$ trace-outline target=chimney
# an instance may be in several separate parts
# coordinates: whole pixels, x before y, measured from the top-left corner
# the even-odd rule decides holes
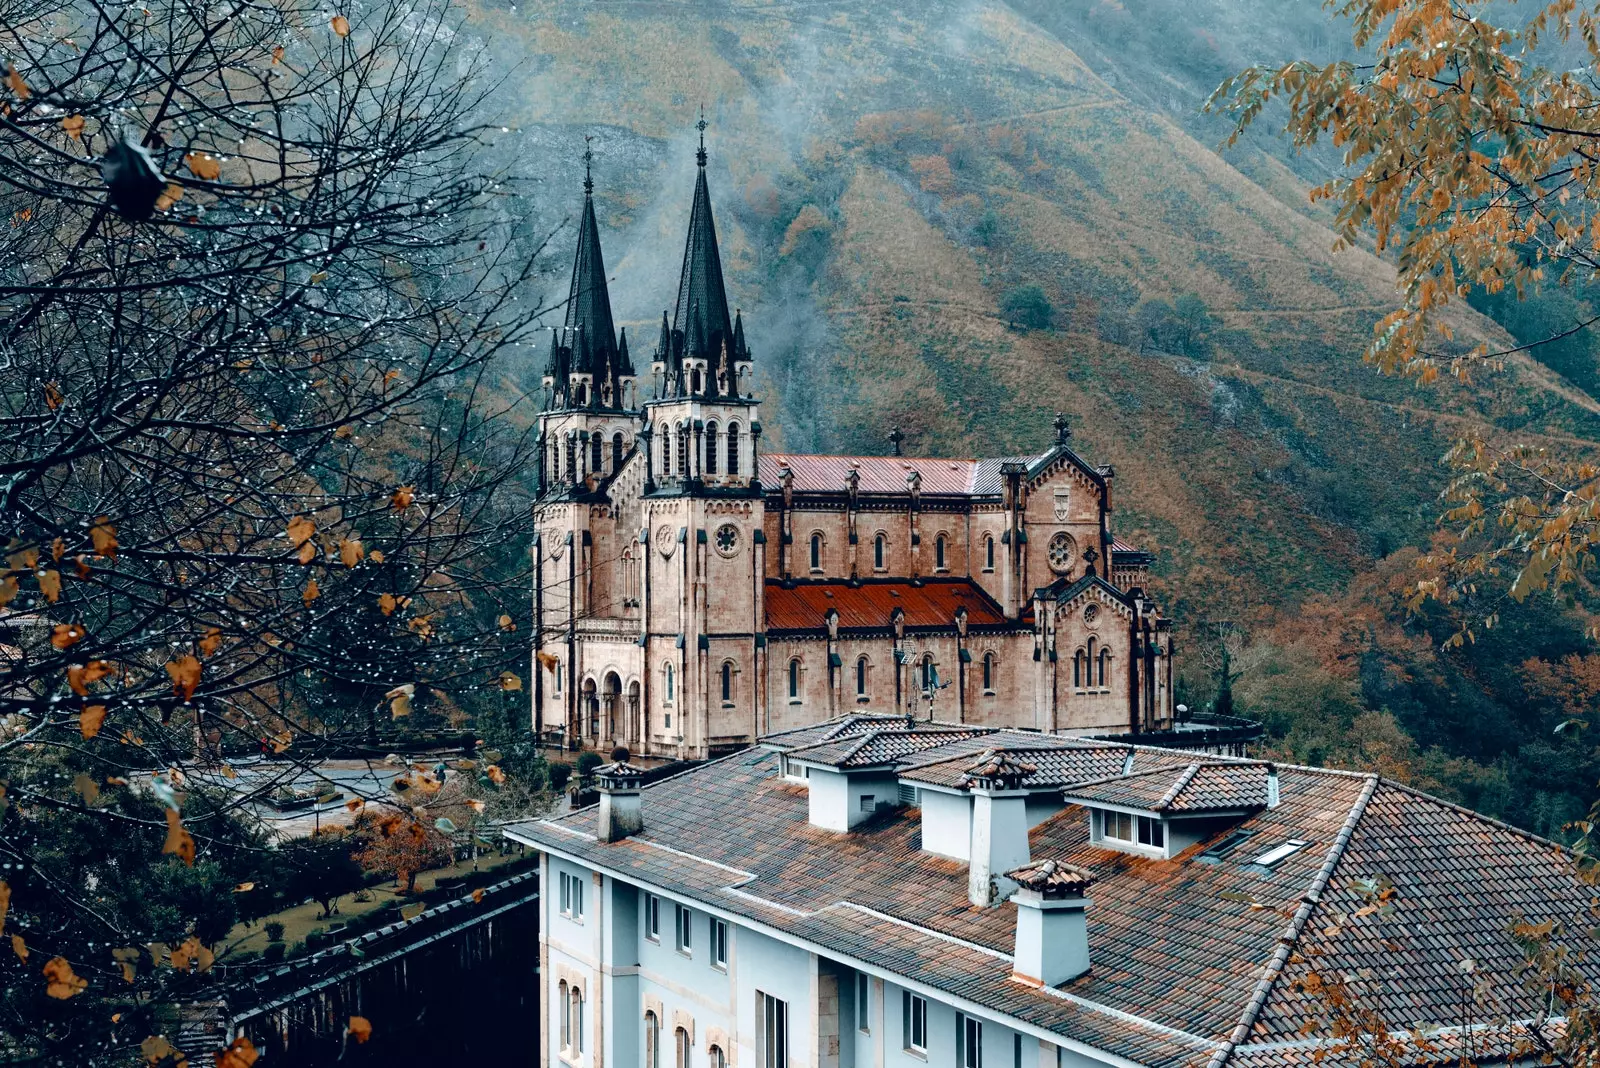
[[[596,768],[594,775],[599,797],[598,840],[607,843],[617,842],[643,830],[641,789],[644,770],[629,763],[630,752],[625,748],[619,746],[611,752],[612,762]]]
[[[1017,906],[1013,977],[1027,983],[1054,988],[1089,971],[1090,963],[1085,916],[1088,899],[1084,896],[1093,878],[1089,872],[1052,860],[1047,860],[1012,869],[1004,874],[1018,887],[1011,899]]]
[[[1266,794],[1267,798],[1266,807],[1270,809],[1278,807],[1280,803],[1280,788],[1278,772],[1275,764],[1269,762],[1266,766]]]
[[[1020,783],[1036,769],[1014,759],[1001,748],[983,751],[963,776],[963,782],[972,794],[973,802],[969,859],[969,902],[981,908],[1005,900],[1016,885],[1005,873],[1029,862],[1029,842],[1025,792]]]

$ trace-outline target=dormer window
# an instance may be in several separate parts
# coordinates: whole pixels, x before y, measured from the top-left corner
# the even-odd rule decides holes
[[[1095,841],[1110,848],[1142,852],[1150,851],[1165,855],[1167,844],[1167,830],[1164,821],[1156,817],[1111,810],[1093,810],[1092,815],[1091,834]]]

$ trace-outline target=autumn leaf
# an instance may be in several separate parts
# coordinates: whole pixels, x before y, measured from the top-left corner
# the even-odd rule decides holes
[[[362,798],[356,797],[349,800],[344,804],[347,810],[354,812],[362,808],[365,802]]]
[[[496,765],[487,765],[484,770],[484,774],[494,785],[499,786],[505,784],[507,777],[503,770]]]
[[[380,550],[373,550],[368,553],[368,560],[375,564],[382,564],[385,559],[384,553]]]
[[[309,580],[304,590],[301,598],[305,606],[309,608],[312,602],[316,600],[320,595],[320,589],[315,577]]]
[[[483,888],[477,888],[472,893],[471,897],[474,903],[481,903],[485,896],[485,892]]]
[[[346,17],[342,15],[336,15],[331,19],[330,24],[331,28],[335,34],[342,38],[347,36],[350,32],[350,25]]]
[[[339,552],[342,564],[348,568],[353,568],[365,557],[364,549],[359,538],[349,538],[339,541]]]
[[[415,691],[415,684],[407,683],[393,688],[384,695],[391,703],[392,718],[398,718],[409,715],[411,711],[411,701]]]
[[[61,124],[64,131],[74,140],[81,140],[82,133],[85,125],[85,119],[80,115],[70,115],[62,119]]]
[[[44,384],[43,391],[48,409],[53,411],[59,408],[64,401],[64,397],[57,383],[52,381]]]
[[[392,615],[398,605],[398,601],[394,595],[388,593],[384,593],[379,596],[377,600],[378,606],[381,612],[384,616],[388,616]]]
[[[61,650],[67,649],[76,644],[87,634],[86,630],[80,623],[54,625],[52,632],[51,642],[54,647]]]
[[[351,438],[354,432],[348,425],[342,425],[336,429],[333,435],[335,439],[344,440]]]
[[[113,667],[105,661],[94,660],[82,665],[70,665],[67,672],[69,685],[73,692],[81,696],[88,696],[88,686],[110,675]]]
[[[401,486],[392,494],[391,503],[395,511],[403,511],[413,504],[415,494],[414,487],[408,486]]]
[[[198,647],[202,657],[209,657],[215,654],[222,644],[222,632],[220,628],[212,627],[207,629],[205,633],[198,643]]]
[[[177,809],[169,808],[166,812],[167,832],[162,851],[164,855],[176,855],[187,865],[192,867],[195,859],[196,847],[193,838],[182,825],[181,817]]]
[[[186,702],[191,699],[201,680],[201,663],[194,655],[187,655],[164,665],[172,681],[174,694]]]
[[[149,1064],[156,1065],[169,1058],[177,1062],[186,1063],[186,1059],[164,1036],[152,1035],[143,1040],[140,1045],[140,1053]]]
[[[8,64],[7,73],[5,81],[7,85],[18,100],[27,100],[31,94],[29,88],[17,70],[14,64]]]
[[[41,569],[35,573],[40,590],[48,602],[56,603],[60,596],[60,586],[61,580],[59,571]]]
[[[275,46],[272,52],[272,64],[275,65],[281,62],[283,58],[285,49],[281,46]]]
[[[92,777],[86,773],[79,772],[74,778],[74,788],[86,805],[93,805],[99,796],[99,788]]]
[[[308,541],[316,532],[315,522],[308,516],[295,516],[289,520],[286,530],[292,546],[298,547]]]
[[[86,705],[80,713],[80,728],[82,735],[85,739],[93,739],[100,731],[107,713],[107,705]]]
[[[12,575],[6,575],[0,582],[0,607],[4,607],[14,599],[19,589],[16,577]]]
[[[19,934],[13,934],[11,937],[11,944],[13,951],[20,961],[24,963],[28,960],[29,952],[26,946],[24,938]]]
[[[11,892],[9,885],[3,880],[0,880],[0,932],[3,932],[6,917],[9,907]]]
[[[115,529],[108,516],[100,516],[90,530],[91,542],[97,555],[109,559],[115,559],[119,545]]]
[[[235,886],[233,893],[243,893],[252,891],[255,887],[255,883],[246,881]]]
[[[130,984],[135,981],[137,965],[142,952],[137,948],[131,947],[113,949],[112,954],[115,961],[119,964],[125,981]]]
[[[76,576],[80,579],[86,579],[91,575],[92,571],[83,554],[78,554],[74,559],[74,564]]]
[[[412,633],[425,640],[431,637],[434,632],[430,614],[416,617],[408,621],[407,627]]]
[[[514,632],[516,629],[516,625],[512,617],[508,614],[503,614],[498,617],[498,624],[501,629],[506,632]]]
[[[215,1068],[252,1068],[259,1056],[252,1042],[244,1034],[236,1037],[227,1049],[215,1055]]]
[[[54,561],[59,562],[65,554],[66,548],[65,542],[62,538],[58,537],[51,542],[51,556]]]
[[[182,199],[183,193],[182,187],[176,184],[168,183],[156,201],[155,208],[159,211],[168,211]]]
[[[348,1025],[348,1032],[357,1044],[364,1044],[370,1038],[372,1031],[372,1026],[366,1018],[359,1016],[351,1016]]]
[[[509,671],[503,671],[500,676],[500,687],[503,692],[514,692],[521,691],[523,686],[521,678],[516,673]]]
[[[184,163],[191,173],[202,180],[215,181],[220,177],[220,161],[208,154],[200,153],[189,153],[184,158]]]
[[[207,971],[214,962],[214,955],[211,950],[204,946],[196,936],[191,936],[171,951],[170,962],[173,968],[181,972],[189,972],[192,966],[203,972]]]
[[[87,982],[76,975],[68,961],[63,957],[58,956],[49,960],[42,970],[47,980],[47,994],[53,998],[66,999],[73,997],[82,992],[87,986]]]

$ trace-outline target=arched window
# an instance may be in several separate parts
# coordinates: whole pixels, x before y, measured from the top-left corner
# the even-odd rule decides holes
[[[995,564],[995,542],[992,536],[985,537],[985,570],[993,571]]]
[[[660,1022],[653,1010],[645,1013],[645,1032],[644,1037],[645,1047],[644,1068],[659,1068],[660,1064],[659,1049],[659,1042]]]
[[[597,475],[601,473],[603,468],[603,439],[601,434],[597,432],[590,437],[590,463],[591,471]]]
[[[675,676],[674,667],[671,663],[667,663],[664,667],[664,696],[665,703],[669,704],[673,703],[675,696]]]
[[[729,423],[727,430],[726,463],[727,474],[736,475],[740,473],[740,428],[738,423]]]
[[[718,425],[714,421],[707,424],[705,430],[705,471],[709,474],[717,473],[719,460],[718,451]]]
[[[611,471],[613,475],[620,471],[623,462],[624,452],[624,438],[622,433],[619,431],[613,434],[612,443],[612,456]]]
[[[820,571],[822,566],[822,557],[823,537],[820,532],[811,534],[810,543],[810,570],[815,571]]]
[[[1073,674],[1073,684],[1075,688],[1081,689],[1085,687],[1086,665],[1087,658],[1084,650],[1080,648],[1074,655]]]
[[[562,1050],[571,1049],[571,1017],[569,1009],[569,989],[568,984],[565,980],[561,980],[558,985],[559,1039]]]
[[[885,570],[886,564],[887,536],[880,532],[874,539],[874,568],[878,570]]]
[[[580,381],[576,386],[575,393],[575,406],[581,406],[586,405],[587,397],[585,384]]]
[[[581,1054],[584,1048],[583,1023],[583,995],[580,988],[573,986],[570,992],[570,1009],[572,1018],[569,1026],[570,1042],[569,1049],[576,1054]]]
[[[798,700],[800,696],[800,679],[801,661],[797,658],[790,660],[788,668],[788,695],[791,700]]]
[[[721,673],[721,699],[725,704],[732,703],[732,691],[733,665],[731,661],[726,661],[722,664]]]
[[[658,435],[660,439],[661,446],[660,475],[667,478],[671,473],[671,454],[672,444],[668,426],[663,423],[658,429]]]
[[[687,1031],[680,1027],[675,1030],[676,1068],[691,1068],[691,1044]]]
[[[922,689],[926,691],[933,689],[936,683],[937,674],[931,653],[925,655],[921,663],[920,672]]]
[[[727,1061],[724,1053],[720,1046],[716,1045],[711,1045],[708,1050],[708,1068],[727,1068]]]
[[[569,436],[566,443],[566,460],[565,465],[568,481],[576,481],[578,476],[578,462],[577,445],[575,436]]]
[[[1093,637],[1089,637],[1087,644],[1087,660],[1092,661],[1095,659],[1097,650],[1097,640]]]
[[[563,674],[563,664],[558,660],[555,666],[555,692],[560,692],[562,688]]]
[[[1109,650],[1102,648],[1097,661],[1097,685],[1102,688],[1106,686],[1107,670],[1108,663],[1110,656]]]
[[[935,566],[937,570],[945,570],[947,566],[946,559],[947,538],[941,534],[936,538],[935,549]]]
[[[855,670],[855,690],[858,697],[865,698],[868,692],[867,685],[868,662],[865,656],[858,658]]]
[[[689,474],[689,427],[685,424],[680,424],[677,429],[678,442],[677,447],[677,470],[680,478],[687,478]]]
[[[701,390],[701,373],[700,368],[696,367],[691,370],[691,392],[698,394]]]
[[[994,670],[996,659],[994,652],[989,652],[984,655],[982,666],[982,689],[987,692],[992,692],[994,687]]]

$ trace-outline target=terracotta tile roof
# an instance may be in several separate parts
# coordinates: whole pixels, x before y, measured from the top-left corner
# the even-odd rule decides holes
[[[788,750],[791,757],[813,763],[845,768],[875,767],[892,764],[915,753],[951,742],[975,738],[985,733],[982,728],[936,727],[921,726],[914,728],[876,729]]]
[[[916,723],[904,715],[892,714],[859,713],[841,716],[834,719],[766,735],[761,738],[761,744],[783,749],[787,749],[854,734],[860,734],[872,729]]]
[[[1030,830],[1030,852],[1095,876],[1087,920],[1092,969],[1058,990],[1038,990],[1010,978],[1015,905],[975,908],[968,903],[965,865],[923,852],[917,811],[886,808],[846,835],[809,826],[806,788],[781,777],[778,753],[759,746],[648,786],[643,790],[644,832],[615,845],[596,842],[594,808],[508,830],[521,840],[748,919],[862,966],[884,969],[1013,1019],[1157,1068],[1227,1068],[1230,1055],[1244,1068],[1282,1068],[1310,1061],[1309,1007],[1292,988],[1302,955],[1353,976],[1397,1028],[1455,1020],[1469,979],[1460,961],[1503,975],[1505,991],[1517,987],[1518,948],[1506,932],[1519,918],[1574,920],[1586,907],[1587,894],[1554,846],[1371,776],[1280,766],[1281,804],[1220,825],[1209,838],[1169,861],[1104,849],[1091,844],[1085,809],[1070,804]],[[1356,919],[1366,885],[1385,879],[1398,890],[1391,910]],[[1252,832],[1248,848],[1202,861],[1202,854],[1238,829]],[[1292,838],[1306,844],[1268,868],[1250,861]],[[1178,769],[1136,776],[1172,787],[1194,762],[1186,759]],[[1215,759],[1196,766],[1190,784],[1212,766],[1261,769],[1263,765]],[[1055,741],[1121,754],[1124,748],[1034,737],[1043,752]],[[1136,761],[1166,762],[1173,755],[1137,748]],[[990,734],[948,743],[950,747],[995,744]],[[927,749],[941,767],[956,755]],[[1248,1026],[1236,1051],[1233,1038],[1242,1020]]]
[[[1035,769],[1023,779],[1022,786],[1032,789],[1059,787],[1121,773],[1130,752],[1130,747],[1117,745],[1088,746],[1080,744],[1040,746],[1034,741],[1019,746],[1007,744],[1008,751]],[[923,763],[908,762],[901,770],[901,777],[908,781],[920,784],[959,788],[970,762],[970,757],[962,756]]]
[[[970,579],[929,579],[916,584],[902,580],[880,581],[869,580],[856,584],[843,581],[800,582],[789,587],[773,579],[765,586],[765,613],[767,628],[779,630],[823,629],[828,610],[838,610],[840,628],[887,628],[896,609],[904,610],[907,627],[951,627],[958,608],[966,608],[969,625],[994,625],[1007,623],[1002,607]]]
[[[808,454],[763,453],[760,457],[758,475],[764,486],[777,487],[785,467],[793,473],[793,488],[800,492],[845,492],[851,470],[858,473],[858,491],[864,493],[903,494],[907,492],[907,478],[914,471],[920,474],[922,494],[997,495],[1002,489],[1000,470],[1003,463],[1033,464],[1040,457],[1028,456],[987,459],[947,459],[887,456],[843,456]]]
[[[1052,859],[1047,859],[1033,862],[1009,871],[1004,874],[1023,888],[1041,893],[1049,897],[1060,897],[1084,894],[1093,881],[1092,873]]]
[[[1065,798],[1091,805],[1112,805],[1163,813],[1195,812],[1255,808],[1267,805],[1268,765],[1257,763],[1204,763],[1193,762],[1177,767],[1161,767],[1128,775],[1116,774],[1096,781],[1078,782],[1065,790]]]

